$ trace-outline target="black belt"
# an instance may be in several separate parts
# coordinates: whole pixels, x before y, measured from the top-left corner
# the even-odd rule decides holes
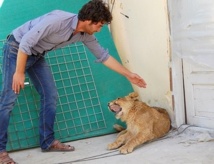
[[[13,34],[10,34],[6,36],[8,37],[5,39],[7,39]]]

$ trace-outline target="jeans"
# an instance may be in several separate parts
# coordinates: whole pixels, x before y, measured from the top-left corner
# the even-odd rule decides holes
[[[43,54],[36,55],[29,55],[26,65],[26,72],[31,80],[36,89],[40,96],[41,100],[41,104],[39,116],[39,125],[40,145],[42,149],[48,149],[54,141],[54,124],[56,112],[57,91],[53,77],[50,68],[46,62]],[[8,138],[7,137],[7,131],[9,123],[10,115],[15,104],[18,95],[13,92],[12,87],[12,82],[14,71],[15,73],[18,48],[19,44],[12,35],[10,35],[4,45],[3,50],[2,78],[3,80],[2,85],[2,89],[0,97],[0,152],[6,151],[6,146]]]

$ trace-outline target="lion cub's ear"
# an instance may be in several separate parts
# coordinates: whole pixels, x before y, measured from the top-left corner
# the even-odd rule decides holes
[[[133,92],[128,95],[131,99],[136,100],[138,100],[138,93],[137,92]]]

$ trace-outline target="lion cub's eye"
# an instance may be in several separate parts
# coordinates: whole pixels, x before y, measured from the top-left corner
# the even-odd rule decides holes
[[[117,98],[117,100],[120,100],[122,98]]]

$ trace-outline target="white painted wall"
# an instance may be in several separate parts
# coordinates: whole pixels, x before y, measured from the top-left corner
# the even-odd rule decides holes
[[[202,66],[206,68],[214,68],[214,41],[213,43],[214,37],[214,0],[178,0],[180,1],[168,0],[169,7],[171,27],[172,45],[173,55],[176,55],[181,58],[190,63],[195,64]]]
[[[114,41],[124,66],[132,71],[137,73],[144,78],[148,85],[146,89],[142,89],[135,86],[133,86],[135,90],[139,93],[142,100],[150,105],[166,108],[169,112],[172,119],[173,115],[172,102],[170,87],[170,74],[169,63],[170,59],[169,36],[169,30],[167,10],[167,0],[131,0],[133,1],[125,0],[108,0],[109,5],[112,10],[113,20],[110,26]]]

